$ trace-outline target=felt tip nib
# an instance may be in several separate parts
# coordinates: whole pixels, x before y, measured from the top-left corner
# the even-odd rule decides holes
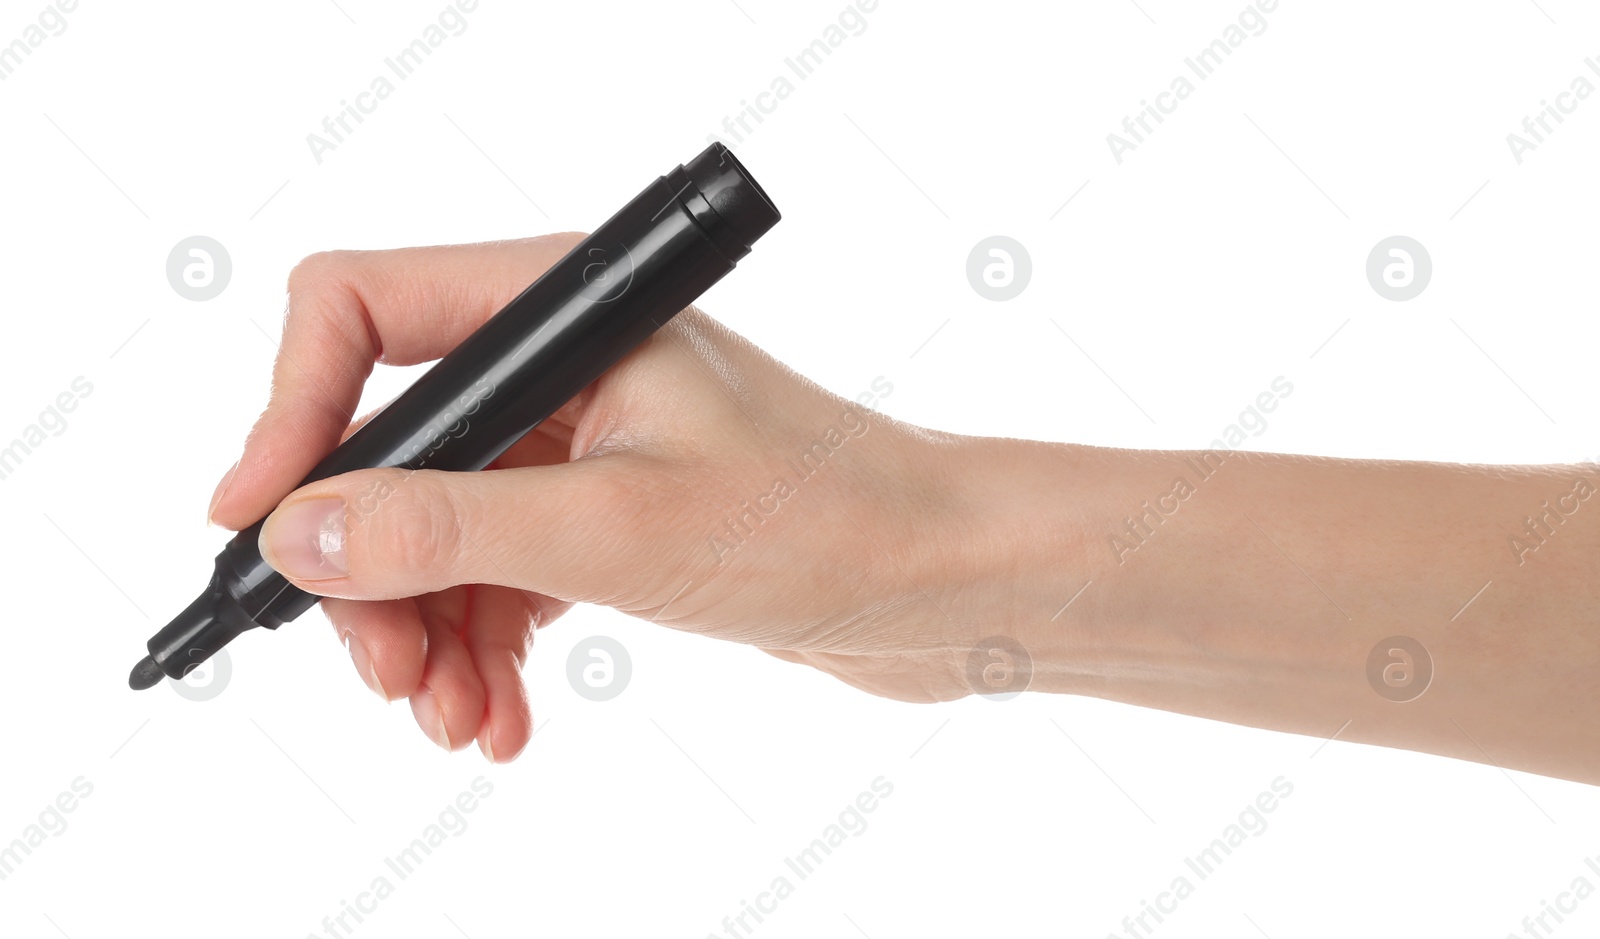
[[[136,664],[129,676],[129,687],[134,690],[143,690],[155,686],[166,676],[164,674],[151,657],[146,656]]]

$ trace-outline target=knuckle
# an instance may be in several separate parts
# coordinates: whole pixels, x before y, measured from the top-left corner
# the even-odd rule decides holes
[[[287,282],[283,329],[285,338],[295,335],[308,338],[318,344],[335,344],[369,351],[374,359],[382,350],[381,339],[365,310],[364,292],[371,287],[375,268],[367,259],[372,252],[341,249],[319,252],[306,256],[291,269]]]
[[[292,267],[287,278],[284,314],[284,330],[285,334],[305,319],[311,306],[307,301],[332,289],[336,289],[342,278],[341,272],[347,265],[340,251],[323,251],[306,256]]]
[[[352,252],[341,250],[325,250],[305,256],[291,268],[288,278],[288,287],[291,293],[323,283],[342,269],[348,266]]]
[[[406,577],[424,586],[436,583],[439,576],[454,571],[461,556],[460,511],[451,490],[430,473],[397,471],[385,472],[373,482],[373,493],[382,500],[366,516],[356,543],[352,568],[386,576]]]

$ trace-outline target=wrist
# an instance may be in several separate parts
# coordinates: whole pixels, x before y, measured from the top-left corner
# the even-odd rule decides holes
[[[928,514],[933,523],[916,537],[932,546],[922,552],[919,579],[946,612],[946,669],[953,677],[957,695],[1014,691],[1085,692],[1099,680],[1108,661],[1101,653],[1106,634],[1125,642],[1126,634],[1094,586],[1095,571],[1105,565],[1094,553],[1106,548],[1084,525],[1091,504],[1103,500],[1104,489],[1134,452],[1018,439],[938,435],[926,441],[924,458],[918,461],[939,509]]]

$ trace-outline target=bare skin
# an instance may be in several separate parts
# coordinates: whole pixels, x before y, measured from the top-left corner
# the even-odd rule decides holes
[[[364,470],[290,490],[352,428],[352,412],[374,363],[413,364],[442,356],[582,238],[573,232],[514,242],[314,255],[295,268],[271,400],[210,505],[214,522],[238,531],[271,511],[261,544],[270,562],[299,586],[317,595],[368,685],[388,700],[409,699],[420,727],[447,750],[476,743],[491,760],[510,761],[525,747],[533,727],[521,671],[536,632],[578,602],[602,604],[679,629],[755,645],[783,660],[813,666],[865,691],[907,701],[944,701],[991,688],[969,678],[969,659],[995,661],[996,636],[1027,650],[1029,690],[1084,694],[1254,726],[1428,752],[1600,784],[1600,753],[1585,720],[1600,704],[1600,647],[1589,639],[1600,613],[1600,504],[1590,466],[1479,466],[1211,453],[1208,476],[1194,470],[1203,454],[1123,450],[941,433],[898,422],[818,388],[692,306],[480,474]],[[1381,674],[1411,679],[1417,663],[1372,672],[1368,653],[1397,634],[1419,641],[1434,672],[1422,695],[1400,702],[1379,694]],[[810,452],[817,471],[803,479],[794,470]],[[1170,495],[1179,476],[1192,486],[1181,499]]]

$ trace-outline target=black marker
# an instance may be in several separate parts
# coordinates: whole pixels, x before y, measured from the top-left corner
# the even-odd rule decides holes
[[[358,469],[385,467],[479,471],[722,278],[781,217],[759,185],[726,147],[717,142],[645,189],[318,464],[300,485]],[[238,533],[218,555],[208,589],[147,643],[148,655],[135,666],[128,681],[133,689],[151,688],[165,676],[180,678],[252,626],[273,629],[309,610],[321,597],[300,590],[268,565],[257,548],[264,519]]]

